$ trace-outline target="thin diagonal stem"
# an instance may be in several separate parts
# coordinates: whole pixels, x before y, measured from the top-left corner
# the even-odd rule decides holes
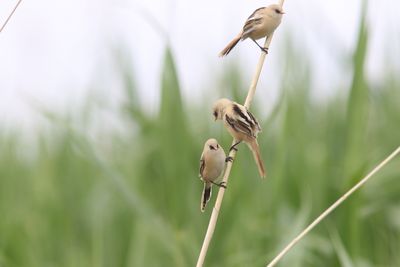
[[[217,197],[211,216],[205,237],[203,243],[196,266],[199,267],[203,266],[204,262],[208,249],[210,243],[215,229],[220,209],[225,191],[225,188],[220,188]],[[256,68],[255,74],[253,77],[244,106],[248,108],[250,107],[253,97],[255,93],[258,82],[265,59],[266,53],[262,51]],[[222,181],[227,185],[231,170],[233,162],[233,160],[228,162],[225,171]],[[272,39],[273,35],[272,33],[265,41],[264,48],[268,49]],[[235,150],[230,150],[229,156],[233,159],[235,158],[236,152]],[[282,7],[285,0],[280,0],[278,4]],[[233,140],[232,145],[235,145],[235,140]]]
[[[0,33],[1,33],[7,24],[10,19],[13,15],[16,10],[21,2],[22,2],[22,0],[18,0],[18,1],[15,6],[11,13],[10,14],[7,18],[6,20],[0,29]]]
[[[319,216],[304,230],[297,236],[266,266],[271,267],[275,266],[292,247],[298,242],[309,232],[342,203],[351,195],[360,188],[375,174],[388,163],[396,156],[400,153],[400,146],[370,172],[361,180],[354,186],[343,195],[334,203]]]

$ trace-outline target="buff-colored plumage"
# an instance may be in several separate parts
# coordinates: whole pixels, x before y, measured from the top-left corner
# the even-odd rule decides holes
[[[201,157],[200,162],[200,169],[199,174],[201,179],[204,183],[204,187],[202,195],[200,208],[202,212],[203,212],[207,203],[211,197],[212,184],[216,184],[216,182],[223,172],[225,167],[225,163],[226,157],[225,153],[222,147],[218,144],[217,140],[212,138],[213,139],[208,139],[205,143]],[[220,184],[216,185],[224,186]]]
[[[213,114],[216,120],[222,120],[224,123],[224,125],[233,138],[238,142],[244,141],[249,147],[253,153],[254,158],[256,163],[258,167],[259,173],[262,178],[266,176],[265,168],[260,154],[259,146],[257,140],[257,135],[262,130],[258,122],[251,112],[247,110],[247,108],[237,103],[225,98],[222,98],[215,102],[213,109]]]
[[[226,56],[236,45],[240,40],[244,40],[248,38],[252,39],[263,51],[268,52],[255,41],[261,38],[270,36],[276,29],[280,25],[282,17],[284,13],[279,5],[274,4],[266,7],[262,7],[254,11],[246,21],[242,29],[238,35],[219,53],[219,56]]]

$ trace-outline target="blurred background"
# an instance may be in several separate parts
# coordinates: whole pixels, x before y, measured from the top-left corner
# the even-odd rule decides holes
[[[216,189],[205,214],[199,211],[202,184],[198,178],[199,159],[205,140],[215,136],[227,151],[232,140],[221,124],[213,121],[211,111],[212,103],[222,95],[243,103],[260,53],[251,41],[240,42],[227,58],[218,58],[217,53],[238,33],[246,18],[257,8],[274,2],[270,1],[129,1],[42,1],[23,1],[0,36],[0,266],[192,266],[196,263],[216,194]],[[251,109],[263,127],[259,140],[268,175],[267,180],[260,180],[251,154],[244,145],[240,145],[205,266],[263,266],[318,215],[400,144],[400,30],[399,3],[395,1],[287,1],[283,4],[286,14],[273,39]],[[280,266],[400,266],[400,159],[396,159],[360,191],[354,195],[306,237],[285,257]],[[5,0],[0,3],[0,24],[6,19],[17,1]]]

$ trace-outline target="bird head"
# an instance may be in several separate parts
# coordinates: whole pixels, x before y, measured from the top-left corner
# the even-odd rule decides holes
[[[216,139],[212,138],[210,139],[208,139],[205,144],[205,149],[215,151],[219,150],[220,147]]]
[[[280,6],[276,4],[272,4],[267,7],[267,11],[271,16],[276,17],[281,17],[284,13],[285,15],[285,13]]]
[[[232,103],[232,101],[228,99],[224,98],[222,98],[218,100],[214,103],[213,110],[213,115],[215,120],[222,120],[225,113],[225,111],[226,107]]]

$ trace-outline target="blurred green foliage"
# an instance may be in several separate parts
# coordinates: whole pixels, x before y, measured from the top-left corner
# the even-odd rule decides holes
[[[186,106],[182,99],[174,59],[170,49],[166,49],[161,80],[161,95],[159,113],[155,116],[148,115],[141,107],[137,98],[137,88],[130,68],[122,64],[121,71],[126,97],[118,115],[130,129],[128,135],[108,129],[107,133],[94,138],[82,127],[74,127],[72,119],[49,113],[43,113],[53,125],[51,129],[40,133],[35,143],[35,152],[27,152],[30,148],[18,133],[0,129],[0,267],[94,266],[195,266],[211,212],[212,200],[204,215],[199,211],[200,194],[203,186],[198,178],[199,159],[204,141],[211,136],[216,137],[228,149],[231,139],[224,130],[216,132],[212,129],[212,115],[203,113],[211,106],[210,99],[204,100],[208,106]],[[306,69],[299,71],[295,63],[295,51],[289,51],[279,100],[269,118],[260,118],[264,130],[259,139],[269,177],[263,181],[259,179],[251,154],[242,144],[235,162],[215,233],[206,260],[206,266],[262,266],[311,221],[398,145],[400,134],[399,78],[389,73],[378,87],[369,84],[363,73],[368,40],[366,24],[362,21],[353,63],[353,80],[348,96],[340,94],[322,102],[313,100],[309,90],[311,73]],[[280,266],[400,266],[400,171],[398,158],[314,230],[284,258]],[[240,92],[240,71],[232,69],[224,80],[232,89],[231,93],[239,103],[245,92]],[[83,120],[90,120],[91,116],[82,114]],[[35,154],[31,158],[24,154]]]

